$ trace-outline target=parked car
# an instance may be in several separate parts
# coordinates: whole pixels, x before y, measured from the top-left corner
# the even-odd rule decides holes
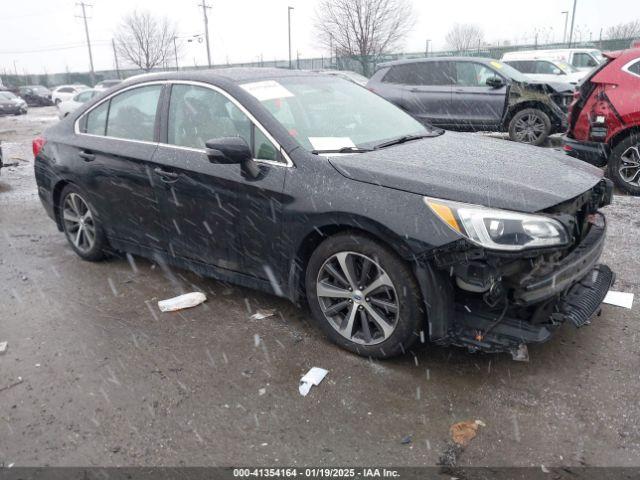
[[[508,351],[521,358],[527,343],[545,341],[563,321],[580,327],[597,311],[614,278],[610,268],[598,263],[605,239],[605,220],[597,210],[611,201],[611,184],[597,168],[555,152],[484,137],[430,129],[379,96],[344,79],[279,69],[242,68],[149,74],[129,80],[83,106],[33,140],[36,182],[43,205],[81,259],[96,260],[113,249],[150,258],[166,269],[171,265],[191,269],[204,275],[271,292],[297,302],[306,299],[316,323],[333,342],[366,357],[386,358],[406,352],[421,340],[485,351]]]
[[[107,79],[109,80],[104,80],[95,85],[94,90],[101,91],[109,89],[121,83],[122,81],[123,80],[115,79]]]
[[[636,195],[640,194],[640,49],[630,49],[625,51],[605,53],[606,61],[589,75],[580,86],[570,107],[569,129],[564,139],[564,149],[567,154],[598,166],[608,165],[608,175],[621,189]]]
[[[0,91],[0,115],[5,115],[7,114],[16,115],[27,114],[27,105],[26,101],[20,98],[11,92],[7,91]]]
[[[589,73],[583,70],[578,70],[570,65],[561,61],[541,58],[534,59],[518,59],[503,61],[525,75],[528,79],[545,82],[556,82],[558,81],[575,85]]]
[[[549,135],[566,129],[566,109],[571,99],[573,88],[570,84],[533,82],[512,67],[496,60],[471,57],[435,57],[419,59],[401,60],[381,64],[367,84],[368,88],[394,103],[421,121],[447,129],[470,130],[508,131],[511,140],[536,145],[543,144]]]
[[[36,107],[43,106],[48,106],[52,105],[52,101],[51,97],[52,93],[49,89],[41,85],[31,85],[25,86],[18,87],[17,95],[26,101],[27,105]]]
[[[75,84],[73,85],[62,85],[54,88],[52,92],[51,97],[55,105],[57,105],[63,101],[68,100],[81,91],[89,89],[90,87],[80,84]]]
[[[368,78],[356,72],[345,70],[339,70],[323,69],[321,70],[315,70],[315,72],[325,75],[336,76],[352,82],[357,84],[361,86],[367,86]]]
[[[561,61],[572,66],[578,70],[583,71],[588,71],[597,66],[603,61],[603,55],[600,50],[593,48],[574,48],[572,49],[557,49],[520,51],[508,52],[503,55],[502,60],[505,61],[544,58],[545,59]]]
[[[88,89],[80,92],[71,98],[65,101],[63,101],[57,104],[58,108],[58,115],[60,119],[64,118],[76,109],[93,98],[95,96],[101,92],[95,89]]]

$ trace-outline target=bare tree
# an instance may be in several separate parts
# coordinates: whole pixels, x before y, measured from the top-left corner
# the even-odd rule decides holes
[[[445,41],[450,48],[459,51],[467,51],[478,47],[484,40],[484,34],[481,28],[474,24],[461,24],[455,23],[445,36]]]
[[[609,27],[606,31],[605,38],[612,39],[629,39],[633,38],[640,37],[640,20],[635,20],[627,23],[623,23],[619,24]]]
[[[355,57],[361,65],[364,74],[368,76],[371,62],[377,60],[380,55],[400,47],[402,42],[414,24],[414,16],[411,5],[408,0],[321,0],[316,11],[316,23],[315,27],[321,44],[331,49],[331,54],[338,53],[339,55]]]
[[[148,11],[140,11],[136,10],[124,17],[115,35],[116,49],[119,57],[145,71],[150,71],[155,67],[173,63],[174,47],[173,39],[176,35],[176,26],[165,17],[155,17]]]

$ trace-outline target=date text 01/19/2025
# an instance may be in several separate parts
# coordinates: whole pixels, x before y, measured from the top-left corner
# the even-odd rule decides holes
[[[236,478],[253,478],[257,477],[268,478],[276,478],[280,477],[285,478],[339,478],[343,479],[364,478],[396,478],[400,476],[398,470],[383,468],[305,468],[286,467],[284,468],[237,468],[233,469],[233,476]]]

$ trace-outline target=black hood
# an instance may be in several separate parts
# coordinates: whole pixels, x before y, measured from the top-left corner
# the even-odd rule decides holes
[[[330,162],[339,172],[350,179],[397,189],[417,194],[456,201],[524,212],[534,212],[542,210],[577,196],[592,188],[602,178],[602,172],[597,168],[553,150],[525,145],[481,135],[448,132],[442,136],[413,141],[370,152],[331,157]]]

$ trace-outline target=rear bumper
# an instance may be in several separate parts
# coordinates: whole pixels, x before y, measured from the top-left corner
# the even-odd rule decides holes
[[[587,141],[580,141],[564,136],[563,139],[564,150],[567,155],[587,162],[599,167],[601,167],[607,164],[610,153],[610,149],[606,143]]]

